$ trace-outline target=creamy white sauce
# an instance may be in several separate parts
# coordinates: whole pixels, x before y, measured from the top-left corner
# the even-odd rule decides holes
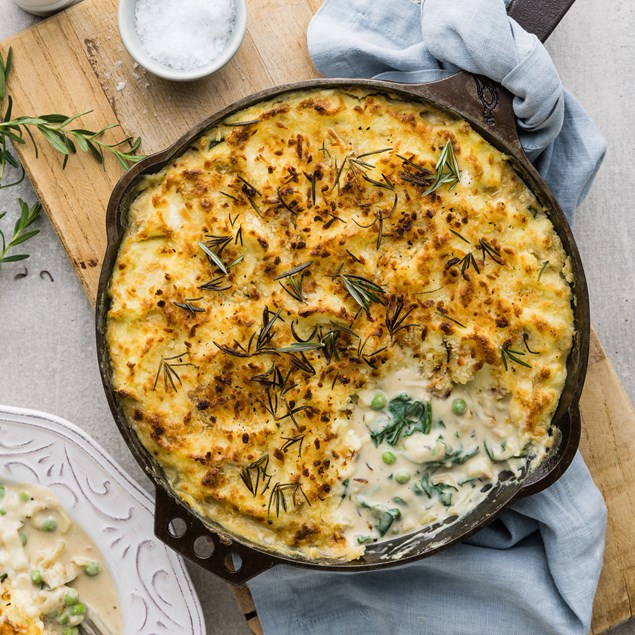
[[[115,586],[101,554],[93,542],[66,514],[54,494],[46,488],[33,485],[4,483],[0,484],[0,598],[3,586],[10,591],[9,604],[0,599],[0,625],[5,614],[13,614],[32,620],[47,634],[57,634],[82,622],[86,614],[109,629],[113,633],[123,633],[123,628]],[[85,614],[81,605],[88,607]]]
[[[508,410],[509,399],[484,386],[478,378],[465,385],[456,385],[447,398],[438,397],[424,387],[424,382],[414,369],[402,369],[382,379],[373,390],[367,390],[355,396],[348,441],[357,452],[350,471],[344,476],[339,493],[338,521],[344,525],[346,537],[351,544],[370,544],[415,531],[455,516],[464,516],[488,496],[483,486],[497,483],[502,472],[512,472],[518,477],[530,456],[537,466],[545,452],[545,447],[536,447],[525,433],[512,423]],[[452,406],[456,399],[465,401],[464,413],[458,415]],[[405,418],[408,422],[401,427],[397,424]],[[383,396],[386,405],[379,410]],[[455,406],[460,413],[461,402]],[[376,395],[380,395],[375,403],[371,406]]]

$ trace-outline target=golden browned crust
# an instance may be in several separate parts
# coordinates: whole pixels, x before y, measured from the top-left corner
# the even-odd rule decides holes
[[[417,365],[425,385],[442,394],[483,374],[486,385],[510,396],[510,411],[516,424],[538,441],[544,440],[565,379],[565,365],[573,335],[569,265],[559,239],[543,209],[503,156],[463,122],[433,108],[360,91],[315,90],[258,104],[210,130],[161,174],[148,178],[133,205],[111,283],[108,334],[114,386],[138,435],[166,470],[179,494],[201,513],[255,542],[301,550],[304,555],[351,558],[360,551],[347,546],[331,513],[336,501],[329,495],[354,453],[345,436],[355,391],[371,387],[384,374],[405,364]],[[450,141],[462,178],[426,194],[435,177],[437,158]],[[305,264],[294,276],[280,277]]]

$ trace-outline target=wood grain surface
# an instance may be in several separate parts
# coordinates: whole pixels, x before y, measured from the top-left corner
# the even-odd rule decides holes
[[[92,110],[82,121],[84,127],[96,129],[110,123],[119,123],[122,129],[109,132],[111,141],[130,135],[143,137],[143,151],[148,154],[165,148],[191,127],[220,108],[254,92],[274,85],[318,76],[306,52],[306,26],[322,0],[250,0],[249,30],[237,56],[222,70],[210,78],[187,84],[173,84],[147,74],[133,63],[119,39],[116,22],[117,0],[87,0],[1,43],[0,50],[5,56],[10,46],[14,49],[14,70],[9,87],[15,101],[14,114],[74,113]],[[598,339],[593,335],[589,370],[581,404],[583,423],[582,453],[607,503],[609,518],[604,566],[594,607],[593,634],[599,634],[633,617],[635,606],[630,601],[635,593],[635,413]],[[88,157],[72,157],[63,171],[60,156],[42,142],[37,160],[30,145],[18,147],[18,153],[88,295],[94,304],[105,243],[104,215],[110,192],[122,173],[114,160],[108,159],[102,168]],[[262,633],[248,589],[242,587],[234,593],[253,633]]]

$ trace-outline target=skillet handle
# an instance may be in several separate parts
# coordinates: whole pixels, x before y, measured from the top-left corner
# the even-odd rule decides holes
[[[567,12],[573,4],[575,0],[513,0],[508,10],[508,15],[511,17],[526,30],[536,35],[541,42],[545,42]]]
[[[154,534],[163,542],[181,555],[233,585],[239,585],[278,564],[276,558],[236,542],[228,537],[215,533],[207,527],[190,511],[165,492],[161,487],[156,487]]]
[[[495,146],[504,145],[506,150],[525,162],[525,156],[516,131],[516,124],[512,106],[513,95],[498,83],[486,77],[465,72],[460,72],[445,79],[423,84],[407,84],[407,90],[432,102],[436,105],[444,106],[469,120],[484,138]]]

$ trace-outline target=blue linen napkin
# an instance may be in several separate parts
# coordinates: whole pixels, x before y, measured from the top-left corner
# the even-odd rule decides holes
[[[579,454],[564,475],[546,491],[518,501],[513,508],[464,543],[416,563],[382,571],[357,574],[329,573],[279,566],[248,582],[265,634],[383,635],[388,634],[586,635],[590,629],[592,606],[603,559],[606,513],[604,502]],[[605,142],[578,101],[563,88],[550,57],[538,40],[506,16],[504,0],[425,0],[421,7],[409,0],[326,0],[308,28],[309,51],[316,66],[326,76],[367,77],[409,83],[439,80],[462,69],[487,76],[499,82],[514,94],[514,110],[523,147],[558,199],[569,220],[588,191],[605,151]]]

